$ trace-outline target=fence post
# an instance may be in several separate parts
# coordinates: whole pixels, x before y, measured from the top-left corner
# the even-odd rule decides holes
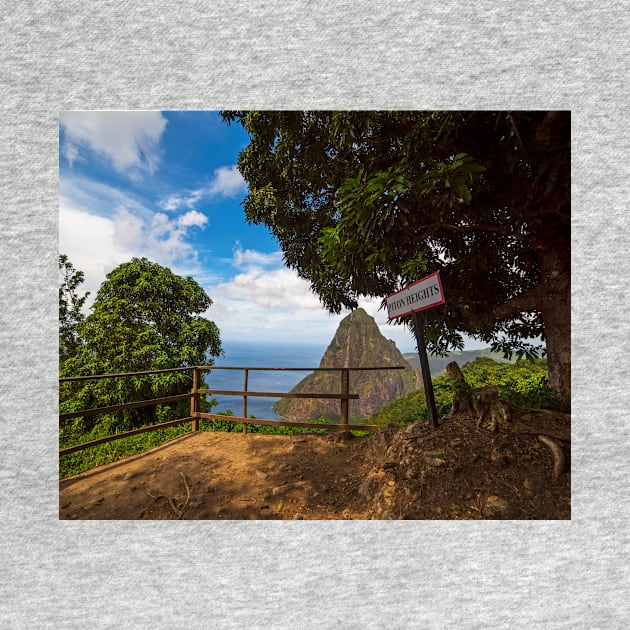
[[[200,409],[200,395],[195,392],[199,389],[200,383],[200,371],[198,367],[193,367],[192,384],[192,393],[190,409],[190,414],[192,418],[193,416],[191,431],[195,432],[199,430],[199,419],[195,416]]]
[[[244,368],[244,382],[243,393],[244,391],[243,400],[243,418],[247,419],[247,401],[248,379],[248,372],[249,372],[248,368]],[[243,433],[246,434],[247,432],[247,423],[243,421]]]
[[[348,417],[349,401],[348,397],[349,393],[349,368],[344,368],[341,372],[341,394],[346,397],[341,399],[341,406],[340,425],[348,425]]]

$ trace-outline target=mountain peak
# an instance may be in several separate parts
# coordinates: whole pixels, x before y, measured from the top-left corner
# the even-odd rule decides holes
[[[320,362],[320,368],[388,367],[401,366],[406,370],[360,371],[350,373],[350,391],[360,395],[360,399],[349,402],[350,414],[367,418],[380,409],[384,404],[417,388],[420,383],[419,373],[409,365],[394,343],[383,336],[374,320],[364,309],[358,308],[343,319]],[[287,420],[306,421],[323,416],[335,418],[339,416],[339,401],[311,399],[284,399],[273,405],[276,412]],[[316,372],[309,375],[294,387],[292,392],[338,392],[341,385],[338,372]]]

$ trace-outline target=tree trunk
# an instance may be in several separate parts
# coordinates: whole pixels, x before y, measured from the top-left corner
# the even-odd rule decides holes
[[[571,403],[571,311],[570,270],[570,248],[550,248],[541,251],[541,278],[543,286],[543,294],[540,307],[545,329],[549,383],[552,388],[557,391],[563,406],[563,411],[570,411]]]
[[[540,280],[538,285],[502,304],[494,308],[494,319],[498,321],[515,316],[525,311],[539,311],[543,320],[550,385],[557,393],[562,403],[562,410],[569,413],[571,401],[571,290],[570,245],[562,246],[561,240],[551,242],[540,242],[535,246],[540,267]]]
[[[564,304],[550,305],[542,311],[546,335],[547,361],[549,373],[549,384],[559,395],[563,410],[569,412],[571,407],[571,342],[570,305],[568,301]]]

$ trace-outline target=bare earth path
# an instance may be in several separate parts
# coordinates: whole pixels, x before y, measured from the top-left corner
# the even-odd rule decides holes
[[[369,470],[364,462],[364,439],[344,439],[342,434],[290,436],[203,432],[184,436],[138,455],[75,475],[60,482],[60,519],[73,519],[346,519],[370,518],[357,490]]]

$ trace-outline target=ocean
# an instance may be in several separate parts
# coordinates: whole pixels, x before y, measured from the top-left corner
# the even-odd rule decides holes
[[[327,347],[326,345],[296,343],[292,344],[264,342],[236,341],[222,341],[224,356],[215,359],[215,366],[236,367],[250,367],[313,368],[318,367]],[[250,371],[248,378],[248,391],[288,392],[300,381],[310,373],[307,371]],[[242,391],[244,382],[244,370],[214,370],[204,376],[209,389],[232,390]],[[248,397],[247,404],[247,414],[263,419],[279,419],[272,406],[280,399]],[[230,409],[237,416],[243,415],[243,396],[214,395],[219,403],[212,410],[216,413]]]

